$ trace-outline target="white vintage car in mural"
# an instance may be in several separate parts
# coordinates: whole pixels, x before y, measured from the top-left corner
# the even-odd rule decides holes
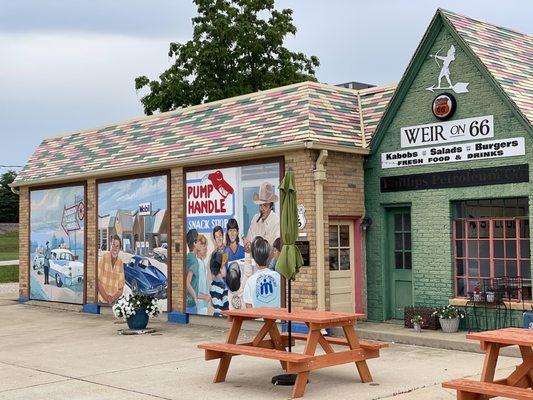
[[[49,276],[55,280],[57,287],[62,287],[63,285],[70,286],[83,281],[84,266],[82,262],[77,261],[77,257],[70,251],[66,249],[58,249],[51,250],[51,254]],[[39,253],[33,258],[32,266],[34,270],[42,269],[44,264],[44,258],[43,254]]]

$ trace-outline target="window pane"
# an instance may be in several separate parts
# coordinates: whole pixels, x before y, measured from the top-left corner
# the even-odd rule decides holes
[[[457,276],[464,276],[465,270],[465,260],[463,259],[457,259],[456,262],[457,272]]]
[[[349,235],[349,226],[347,225],[341,225],[339,226],[340,230],[340,246],[344,247],[348,247],[350,246]]]
[[[507,240],[505,241],[506,249],[506,258],[515,258],[517,257],[516,246],[516,241],[512,240]]]
[[[505,221],[505,234],[506,238],[515,238],[516,236],[516,224],[515,220],[509,220]]]
[[[505,236],[503,235],[504,229],[504,221],[500,220],[497,220],[493,221],[493,237],[498,238],[502,238]]]
[[[468,221],[468,238],[477,238],[478,236],[478,231],[477,229],[478,225],[476,221]]]
[[[404,236],[404,242],[405,250],[411,250],[411,234],[409,233],[405,233]]]
[[[490,260],[486,259],[488,260],[481,260],[479,261],[480,269],[480,275],[481,277],[490,278]]]
[[[465,247],[465,241],[463,240],[457,240],[456,243],[456,257],[464,257],[466,256]]]
[[[516,216],[527,216],[528,214],[527,209],[528,211],[528,198],[519,198],[517,199],[518,215]]]
[[[521,240],[520,243],[520,257],[523,258],[530,258],[530,244],[529,240]]]
[[[464,222],[462,221],[455,221],[455,234],[457,239],[465,238],[464,237]]]
[[[489,258],[490,256],[489,240],[480,240],[479,243],[479,257],[482,258]]]
[[[403,269],[403,253],[401,252],[395,252],[395,268],[398,269]]]
[[[395,250],[402,250],[403,248],[403,234],[401,233],[396,233],[394,234],[395,238]]]
[[[412,253],[410,252],[405,252],[405,269],[412,269]]]
[[[480,283],[478,279],[470,279],[468,280],[469,284],[469,291],[474,291],[475,288],[480,286]]]
[[[529,230],[529,220],[521,220],[520,223],[520,237],[524,238],[528,238],[530,237]]]
[[[478,260],[470,259],[469,258],[468,265],[468,272],[470,277],[477,277],[479,273],[479,264]]]
[[[525,278],[530,279],[531,277],[531,263],[529,260],[525,261],[524,260],[520,262],[521,274],[522,277]]]
[[[338,247],[338,225],[334,225],[330,224],[329,227],[329,247]]]
[[[496,240],[493,242],[494,250],[494,257],[497,258],[504,258],[504,241],[502,240]]]
[[[517,275],[517,264],[515,260],[508,260],[506,263],[507,270],[506,268],[506,270],[507,276],[512,277],[516,277]]]
[[[504,260],[495,260],[494,263],[494,271],[495,277],[501,277],[505,276]]]
[[[340,252],[340,270],[349,270],[350,268],[350,250],[348,249],[341,249]]]
[[[406,231],[410,231],[411,229],[411,217],[410,213],[404,213],[403,216],[403,230]]]
[[[338,270],[339,268],[339,261],[338,250],[336,249],[330,249],[329,252],[329,260],[330,270]]]
[[[477,258],[478,256],[478,241],[473,240],[469,240],[468,243],[468,253],[469,257]]]
[[[466,296],[466,280],[464,279],[457,279],[457,295],[460,296]]]
[[[397,231],[402,231],[402,214],[395,214],[394,217],[394,230]]]

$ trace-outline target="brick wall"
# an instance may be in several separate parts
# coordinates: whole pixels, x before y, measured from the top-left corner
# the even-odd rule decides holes
[[[183,206],[184,202],[183,193],[184,188],[183,184],[184,180],[183,169],[179,167],[171,170],[170,188],[171,190],[171,237],[169,247],[171,262],[171,270],[172,289],[171,298],[172,302],[170,310],[183,312],[185,311],[184,302],[185,295],[184,288],[184,262],[183,256],[186,252],[186,247],[183,236],[184,207]]]
[[[97,221],[96,208],[97,210],[97,192],[95,179],[87,180],[86,199],[87,197],[85,226],[86,232],[86,253],[87,259],[85,264],[86,272],[86,302],[96,304],[98,299],[97,296],[96,271],[98,252]]]
[[[414,302],[417,306],[447,304],[449,298],[454,297],[454,278],[451,221],[451,202],[460,200],[513,197],[529,197],[530,213],[533,208],[531,189],[533,181],[526,183],[434,190],[425,190],[406,192],[380,193],[380,176],[388,176],[498,166],[526,163],[530,164],[530,179],[533,179],[533,147],[530,134],[516,117],[509,106],[494,89],[485,76],[475,65],[447,31],[443,28],[430,50],[430,54],[454,44],[456,48],[456,58],[450,67],[454,81],[469,82],[469,92],[455,95],[458,105],[453,120],[486,115],[494,115],[495,140],[510,137],[526,137],[526,156],[451,163],[425,166],[385,169],[381,169],[381,153],[400,149],[400,127],[438,122],[431,112],[431,103],[436,94],[426,90],[437,79],[439,70],[432,58],[424,62],[378,148],[374,148],[373,156],[366,165],[365,184],[367,214],[374,220],[367,233],[368,314],[370,319],[377,320],[390,318],[390,271],[392,266],[387,263],[387,253],[389,246],[387,242],[386,211],[387,207],[407,205],[411,207],[413,266],[412,275]]]
[[[19,297],[29,297],[29,278],[28,274],[29,260],[29,192],[28,187],[21,187],[19,197]]]

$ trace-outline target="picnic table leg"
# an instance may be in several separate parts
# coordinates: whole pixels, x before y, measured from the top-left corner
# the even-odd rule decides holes
[[[495,373],[496,366],[499,354],[500,345],[496,343],[491,343],[485,342],[484,345],[486,352],[481,377],[481,382],[493,382]]]
[[[283,340],[278,328],[274,320],[273,323],[270,327],[269,332],[270,337],[274,345],[275,349],[283,351],[287,351],[284,345],[283,344]],[[281,366],[283,370],[287,371],[287,365],[286,361],[280,361]]]
[[[526,376],[529,382],[529,387],[533,389],[533,352],[531,347],[529,346],[520,346],[520,350],[524,364],[529,366],[529,372]]]
[[[358,339],[353,325],[347,325],[342,327],[343,329],[351,350],[356,349],[360,347]],[[372,382],[372,376],[367,365],[366,360],[356,362],[356,367],[357,367],[360,378],[363,383]]]
[[[224,382],[228,371],[232,356],[233,355],[228,354],[224,354],[221,358],[218,366],[214,381],[214,383]],[[243,320],[239,318],[232,317],[233,321],[229,332],[227,336],[226,343],[231,344],[236,344],[239,335]]]
[[[507,384],[511,386],[523,387],[526,388],[526,387],[533,388],[533,353],[530,346],[519,346],[523,361],[516,369],[507,379]]]
[[[298,373],[292,395],[292,398],[298,398],[303,396],[305,391],[309,375],[309,371],[304,371],[299,373]],[[308,334],[304,352],[305,355],[314,355],[317,347],[320,334],[320,330],[310,330]]]

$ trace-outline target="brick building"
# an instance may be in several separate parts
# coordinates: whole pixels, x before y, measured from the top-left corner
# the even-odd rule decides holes
[[[477,292],[496,290],[503,285],[514,288],[506,307],[522,309],[531,298],[531,226],[533,149],[532,140],[533,102],[532,98],[533,37],[445,11],[439,9],[417,49],[375,133],[372,144],[372,154],[365,165],[365,190],[366,214],[374,222],[367,232],[368,317],[374,320],[403,318],[405,306],[438,306],[448,304],[464,305]]]
[[[213,315],[212,303],[202,308],[201,286],[215,277],[208,271],[210,257],[193,248],[204,241],[210,255],[216,245],[214,228],[217,224],[227,234],[229,218],[237,219],[241,231],[239,235],[242,244],[256,212],[256,200],[265,184],[272,183],[274,194],[270,197],[276,213],[277,186],[285,171],[291,169],[295,172],[299,203],[305,222],[299,238],[303,245],[309,244],[309,265],[302,268],[293,287],[293,306],[311,309],[362,310],[366,308],[363,232],[359,222],[364,215],[363,158],[369,154],[369,143],[380,117],[393,93],[394,85],[356,90],[306,82],[80,132],[44,139],[14,183],[20,194],[20,299],[74,303],[88,312],[99,312],[101,306],[112,302],[116,289],[156,293],[171,321],[187,321],[189,313]],[[118,263],[112,262],[113,268],[124,267],[125,283],[103,282],[102,275],[108,277],[106,254],[112,254],[116,245]],[[155,224],[157,212],[169,213],[168,226],[156,241],[146,234],[146,227]],[[51,259],[49,270],[42,267],[46,249],[58,246],[73,254],[65,262]],[[84,277],[74,282],[72,268],[82,261]],[[250,266],[247,258],[236,267],[244,276]],[[160,272],[166,275],[168,282],[157,281]],[[198,266],[199,270],[189,276],[188,271]],[[192,308],[186,304],[189,300],[196,301]]]

